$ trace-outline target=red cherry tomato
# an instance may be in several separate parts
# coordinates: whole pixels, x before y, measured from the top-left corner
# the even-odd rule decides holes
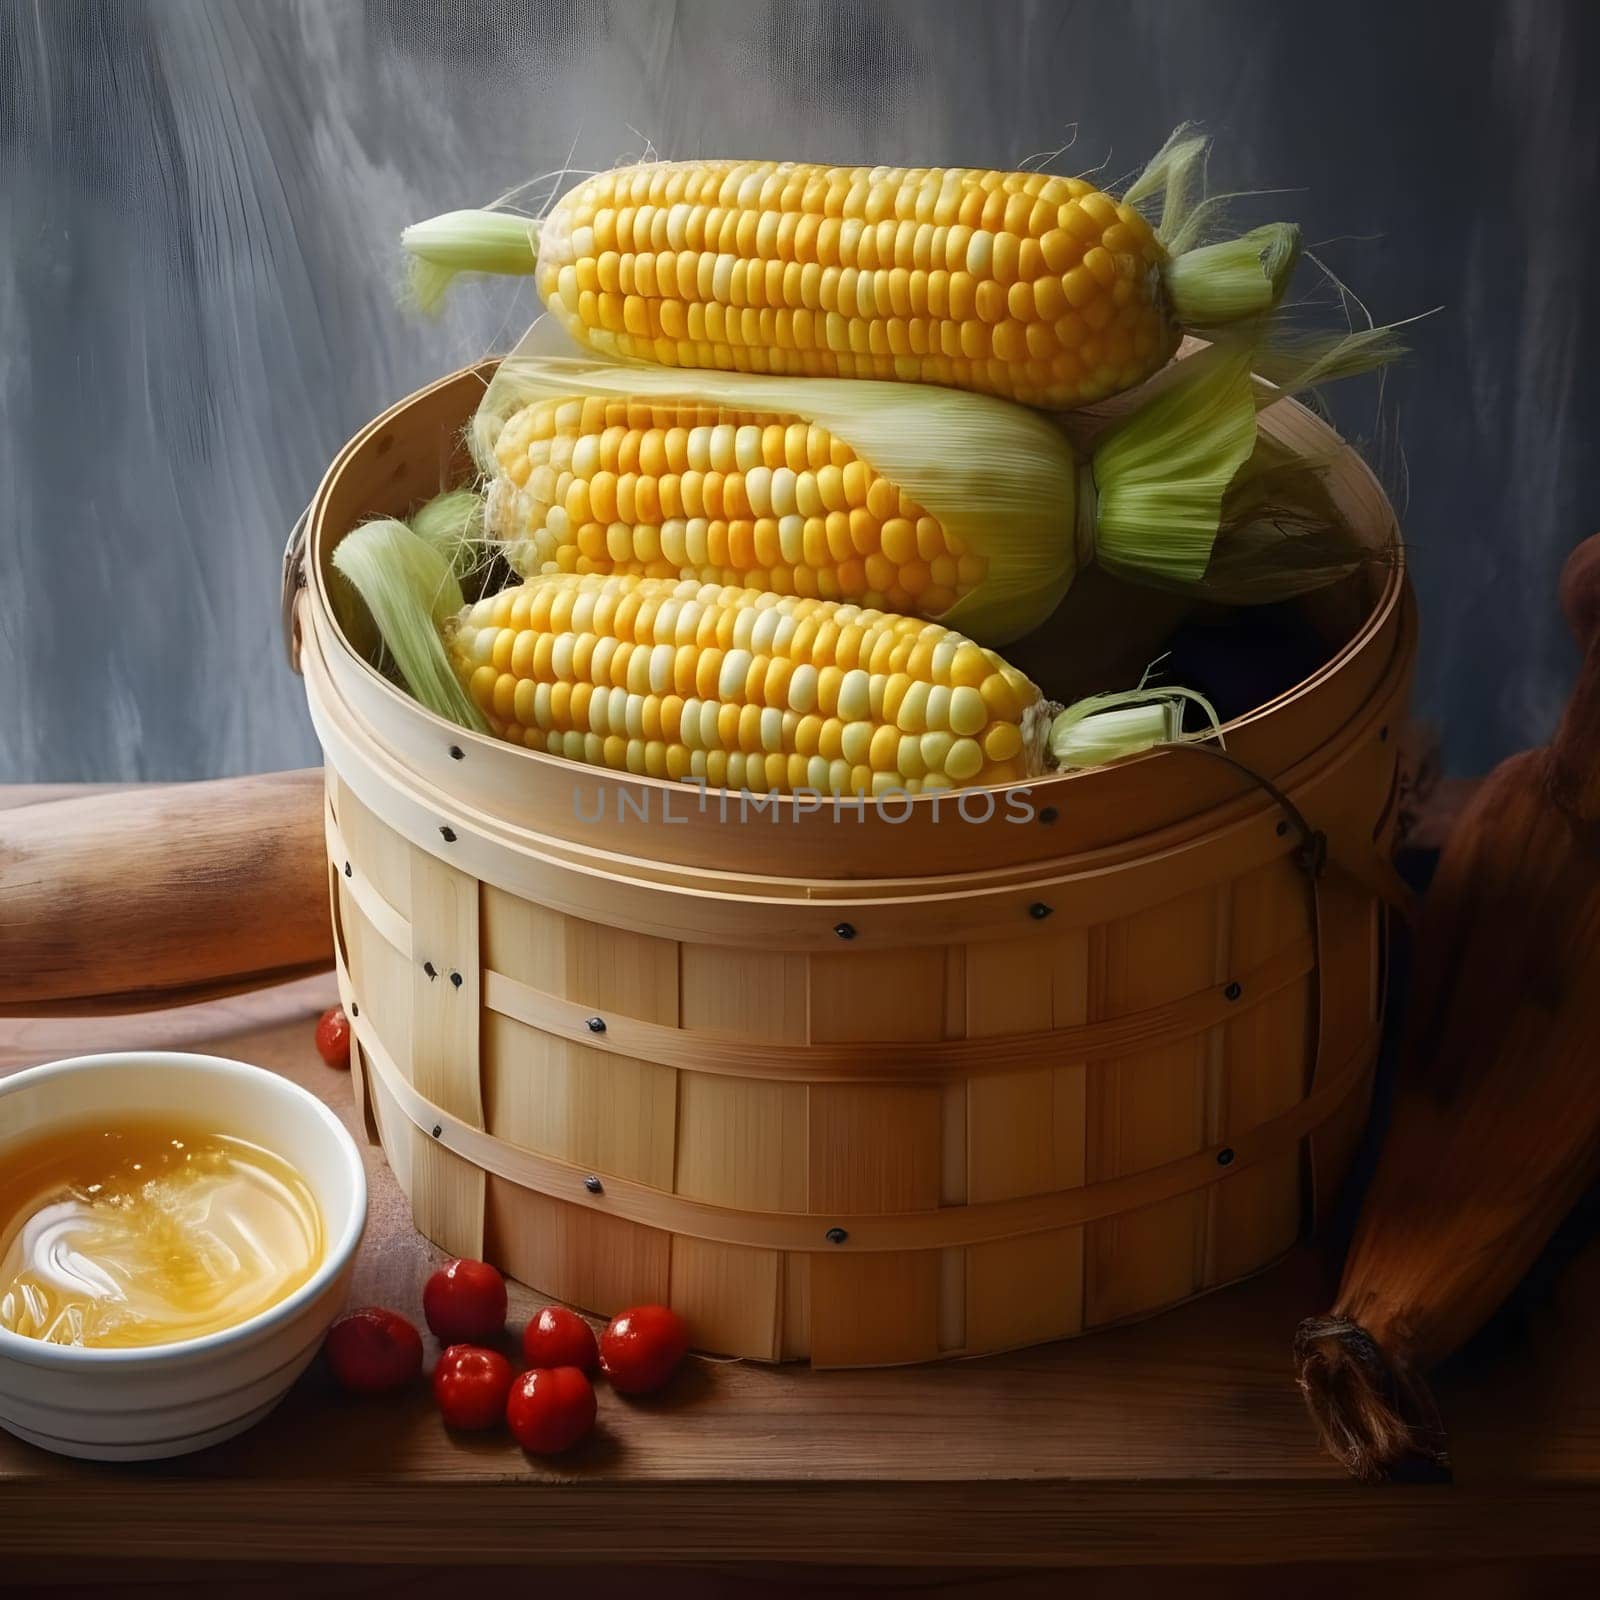
[[[315,1035],[316,1048],[327,1066],[340,1070],[348,1070],[350,1066],[351,1046],[351,1030],[349,1020],[342,1006],[334,1006],[323,1013],[317,1023]]]
[[[523,1337],[523,1355],[531,1367],[574,1367],[591,1376],[599,1369],[599,1353],[595,1335],[586,1321],[574,1312],[564,1307],[546,1306],[526,1326]]]
[[[426,1323],[442,1344],[485,1343],[502,1333],[507,1311],[507,1293],[504,1279],[496,1269],[482,1261],[457,1259],[446,1262],[428,1278],[423,1294],[423,1306]]]
[[[626,1310],[614,1317],[599,1341],[600,1367],[615,1389],[624,1394],[639,1395],[654,1392],[665,1384],[687,1352],[689,1340],[685,1322],[667,1306],[647,1305]]]
[[[469,1430],[487,1429],[497,1424],[503,1417],[512,1380],[512,1370],[506,1357],[496,1351],[467,1344],[454,1344],[444,1350],[434,1368],[432,1379],[433,1392],[444,1422],[451,1428]]]
[[[396,1391],[414,1380],[421,1371],[423,1350],[419,1332],[406,1318],[387,1308],[368,1307],[355,1310],[336,1320],[327,1334],[323,1348],[327,1363],[336,1381],[345,1389],[358,1394],[378,1394]]]
[[[596,1417],[596,1398],[588,1378],[575,1367],[536,1368],[519,1375],[512,1384],[504,1412],[511,1432],[521,1447],[533,1454],[552,1455],[570,1449],[591,1433]]]

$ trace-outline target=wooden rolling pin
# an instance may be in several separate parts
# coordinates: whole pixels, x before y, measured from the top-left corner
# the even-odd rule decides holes
[[[1562,573],[1562,607],[1586,659],[1552,744],[1505,760],[1478,788],[1448,839],[1417,927],[1408,1023],[1391,1121],[1332,1310],[1303,1324],[1294,1345],[1299,1381],[1324,1442],[1355,1476],[1370,1480],[1448,1469],[1445,1435],[1424,1375],[1481,1328],[1530,1268],[1560,1222],[1600,1171],[1600,637],[1600,534],[1580,545]]]
[[[323,822],[323,777],[318,769],[121,791],[57,800],[0,812],[0,1016],[133,1011],[189,1003],[326,970],[333,960]]]

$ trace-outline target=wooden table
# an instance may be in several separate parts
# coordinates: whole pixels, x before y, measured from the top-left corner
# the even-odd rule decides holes
[[[849,1570],[858,1588],[886,1567],[949,1594],[952,1574],[1074,1568],[1075,1594],[1150,1593],[1151,1567],[1177,1569],[1185,1594],[1256,1592],[1227,1566],[1254,1566],[1262,1593],[1337,1593],[1302,1563],[1362,1563],[1361,1590],[1419,1560],[1461,1594],[1527,1593],[1507,1563],[1566,1577],[1600,1554],[1600,1377],[1588,1352],[1600,1307],[1600,1249],[1589,1250],[1440,1384],[1457,1462],[1456,1485],[1361,1489],[1318,1451],[1289,1376],[1288,1339],[1298,1318],[1326,1304],[1326,1273],[1306,1248],[1266,1275],[1149,1322],[1032,1352],[930,1368],[835,1373],[696,1360],[659,1401],[629,1404],[603,1389],[598,1435],[579,1457],[554,1469],[526,1457],[504,1437],[454,1439],[440,1427],[424,1387],[397,1402],[360,1402],[336,1394],[316,1367],[252,1433],[199,1455],[164,1464],[102,1466],[58,1460],[0,1434],[0,1581],[80,1579],[85,1593],[142,1576],[165,1592],[185,1575],[213,1591],[241,1563],[306,1562],[295,1592],[343,1592],[357,1580],[341,1563],[537,1563],[635,1563],[634,1571],[583,1574],[584,1595],[622,1593],[645,1563],[699,1566],[684,1593],[739,1593],[756,1565],[766,1585],[806,1593],[821,1562]],[[147,1044],[221,1051],[288,1074],[353,1120],[349,1077],[323,1067],[312,1046],[312,1018],[334,995],[329,978],[178,1011],[90,1021],[0,1022],[0,1071],[58,1055]],[[367,1147],[372,1210],[354,1295],[420,1316],[419,1287],[436,1253],[413,1232],[405,1204],[375,1145]],[[1003,1586],[1006,1594],[1061,1593],[1062,1579],[1034,1575]],[[538,1298],[513,1290],[514,1325]]]

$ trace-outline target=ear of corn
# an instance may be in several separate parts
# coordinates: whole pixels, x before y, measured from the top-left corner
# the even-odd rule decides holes
[[[401,524],[378,521],[343,539],[334,559],[361,589],[414,696],[435,713],[532,749],[632,773],[748,790],[866,795],[1014,782],[1040,770],[1048,715],[1037,687],[994,654],[938,624],[830,602],[685,580],[569,574],[537,579],[455,610],[445,561]]]
[[[1075,531],[1082,466],[1064,434],[1045,418],[1017,406],[955,390],[836,380],[798,380],[706,372],[692,374],[559,359],[513,359],[501,364],[473,425],[474,456],[490,485],[486,528],[523,575],[564,571],[620,571],[730,583],[944,619],[989,644],[1004,643],[1045,620],[1078,570]]]
[[[797,163],[716,161],[650,163],[600,173],[577,184],[538,221],[480,212],[454,212],[408,228],[401,241],[418,265],[418,298],[431,303],[459,270],[533,273],[546,306],[575,339],[610,358],[668,366],[943,384],[1055,408],[1084,405],[1142,382],[1173,355],[1183,326],[1212,326],[1258,315],[1276,304],[1298,253],[1298,230],[1281,223],[1227,243],[1193,249],[1209,207],[1193,199],[1206,141],[1181,129],[1121,201],[1080,178],[974,169],[831,168]],[[1163,195],[1162,225],[1153,228],[1136,205]]]
[[[1327,523],[1314,480],[1257,451],[1257,403],[1281,394],[1252,384],[1256,343],[1234,337],[1184,362],[1169,387],[1112,430],[1085,460],[1051,421],[1011,404],[943,388],[668,371],[544,357],[511,357],[492,379],[473,427],[474,453],[488,484],[486,529],[520,575],[603,572],[696,579],[853,603],[936,619],[993,646],[1012,641],[1046,621],[1089,556],[1131,580],[1194,587],[1207,577],[1219,539],[1228,555],[1218,581],[1230,593],[1256,600],[1280,598],[1346,572],[1351,554],[1319,538]],[[1289,360],[1271,356],[1282,379],[1310,369],[1333,378],[1384,358],[1393,341],[1367,334],[1306,345]]]
[[[621,571],[764,588],[935,618],[990,645],[1002,645],[1042,624],[1063,598],[1082,561],[1096,551],[1123,575],[1196,580],[1205,572],[1218,531],[1222,495],[1255,441],[1255,409],[1247,351],[1233,350],[1198,359],[1169,393],[1126,423],[1086,462],[1052,422],[1024,408],[955,390],[840,380],[799,381],[717,373],[684,374],[558,359],[508,360],[492,380],[475,424],[475,454],[490,484],[486,525],[519,573]]]
[[[982,583],[989,562],[826,427],[795,416],[682,402],[569,397],[538,402],[517,412],[495,442],[498,474],[489,493],[489,521],[515,570],[530,576],[549,571],[616,572],[717,581],[936,617]]]
[[[536,751],[640,775],[746,790],[872,797],[1012,782],[1042,774],[1098,766],[1183,738],[1183,705],[1198,704],[1210,725],[1201,737],[1222,739],[1216,712],[1202,694],[1176,685],[1099,694],[1064,708],[1048,704],[1027,677],[992,652],[939,625],[857,607],[685,580],[568,574],[534,580],[464,605],[444,557],[403,524],[382,520],[358,528],[337,547],[334,558],[378,617],[384,640],[417,700],[446,719]]]

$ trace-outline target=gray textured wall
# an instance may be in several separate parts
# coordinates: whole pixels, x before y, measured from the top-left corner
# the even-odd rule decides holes
[[[534,309],[527,284],[460,293],[442,322],[421,324],[395,308],[395,233],[408,219],[491,195],[567,160],[590,169],[654,144],[660,152],[1004,166],[1078,136],[1061,168],[1135,168],[1179,119],[1202,117],[1220,136],[1214,172],[1231,184],[1304,190],[1260,205],[1294,214],[1380,317],[1445,306],[1417,335],[1418,358],[1389,382],[1379,428],[1370,392],[1335,404],[1347,427],[1370,432],[1392,487],[1410,479],[1406,518],[1427,627],[1418,699],[1445,730],[1447,766],[1471,773],[1550,728],[1574,660],[1553,611],[1552,585],[1566,550],[1600,522],[1597,329],[1600,7],[1595,0],[1348,0],[1340,7],[1283,0],[822,0],[43,0],[0,0],[0,782],[190,776],[310,763],[317,755],[298,686],[282,663],[276,633],[277,560],[284,532],[338,445],[375,411],[437,373],[507,342]]]

